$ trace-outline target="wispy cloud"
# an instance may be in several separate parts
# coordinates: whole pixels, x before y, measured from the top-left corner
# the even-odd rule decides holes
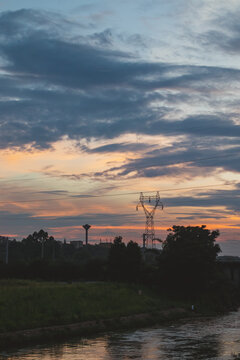
[[[60,27],[54,32],[48,30],[58,25],[57,19],[51,20],[51,15],[25,10],[11,13],[3,13],[0,18],[1,37],[0,42],[0,52],[5,65],[1,68],[7,73],[1,75],[0,95],[4,96],[5,101],[0,102],[1,128],[1,147],[23,147],[29,144],[37,148],[46,148],[66,135],[69,139],[98,138],[113,138],[125,133],[155,134],[182,134],[194,136],[239,136],[239,126],[231,121],[231,113],[223,115],[212,111],[208,114],[192,114],[186,117],[182,111],[180,120],[168,121],[177,117],[174,106],[181,101],[189,104],[198,100],[202,91],[209,94],[209,105],[211,98],[211,93],[217,90],[224,92],[227,83],[235,84],[240,78],[240,71],[235,69],[201,66],[178,65],[143,61],[132,57],[132,55],[108,48],[100,47],[89,44],[88,40],[76,42],[64,38],[64,31]]]

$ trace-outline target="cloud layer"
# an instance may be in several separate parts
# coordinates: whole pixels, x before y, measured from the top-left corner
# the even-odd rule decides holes
[[[2,13],[0,19],[0,52],[2,65],[0,93],[1,98],[0,105],[0,143],[2,148],[15,147],[23,147],[29,144],[37,148],[45,148],[64,137],[77,140],[93,138],[114,138],[126,133],[173,135],[185,135],[189,137],[240,137],[240,126],[235,122],[231,112],[223,114],[214,108],[212,93],[217,91],[222,99],[225,95],[226,84],[236,85],[240,78],[240,70],[228,68],[168,64],[145,61],[130,54],[113,48],[95,45],[89,37],[71,38],[67,36],[61,18],[56,15],[32,10],[21,10],[14,12]],[[200,100],[207,105],[208,111],[201,107]],[[225,98],[225,106],[229,105]]]
[[[25,193],[14,195],[14,189],[8,191],[9,203],[1,208],[1,231],[7,232],[9,225],[27,232],[44,226],[49,228],[74,227],[76,223],[92,222],[97,226],[104,225],[119,226],[143,223],[143,217],[122,208],[119,216],[117,207],[99,206],[95,212],[93,204],[87,208],[84,215],[77,214],[77,206],[71,208],[71,201],[79,201],[79,206],[98,195],[99,180],[105,185],[103,195],[119,187],[121,191],[130,184],[129,188],[151,185],[154,189],[161,186],[161,181],[170,182],[172,187],[177,182],[205,181],[207,177],[232,182],[232,190],[197,191],[190,194],[178,196],[174,193],[164,197],[164,205],[176,214],[174,221],[196,222],[205,219],[230,222],[229,216],[238,212],[240,163],[239,158],[240,123],[239,118],[240,68],[229,61],[223,66],[221,61],[206,61],[208,53],[217,52],[218,59],[224,54],[228,60],[231,53],[236,60],[239,53],[239,36],[238,13],[222,13],[219,6],[215,14],[211,13],[208,2],[204,1],[196,10],[201,16],[195,21],[191,20],[189,25],[181,28],[182,43],[175,49],[173,45],[178,42],[177,29],[171,21],[175,42],[166,47],[167,39],[150,41],[141,34],[118,33],[108,26],[98,31],[96,26],[115,14],[105,9],[96,13],[93,5],[89,18],[93,24],[77,23],[67,16],[44,11],[27,9],[0,13],[0,148],[3,152],[10,150],[40,152],[56,149],[56,143],[61,141],[71,143],[73,153],[79,153],[82,161],[65,162],[65,168],[59,160],[39,161],[38,173],[49,178],[49,186],[31,186],[36,199],[36,205],[20,205]],[[62,195],[67,197],[69,213],[52,216],[37,211],[37,200],[52,195]],[[184,19],[184,8],[188,2],[181,0],[181,7],[176,0],[171,10],[168,2],[161,2],[167,17],[173,19],[178,8],[179,19]],[[151,8],[142,3],[146,8],[146,17],[141,17],[142,24],[158,23]],[[84,189],[74,195],[66,191],[70,181],[82,184],[85,180]],[[159,46],[158,56],[151,56],[152,44]],[[64,207],[63,202],[52,206],[49,212]],[[86,158],[101,165],[88,166]],[[162,220],[169,224],[167,213],[163,213]],[[152,6],[159,10],[159,1],[151,2]],[[81,8],[77,11],[88,14],[89,8]],[[63,187],[56,187],[55,180],[62,181]],[[199,24],[207,24],[203,31]],[[171,47],[171,56],[165,56]],[[184,57],[176,52],[185,51]],[[19,197],[19,204],[13,202]],[[194,60],[189,56],[194,52]],[[185,210],[177,212],[178,207]]]

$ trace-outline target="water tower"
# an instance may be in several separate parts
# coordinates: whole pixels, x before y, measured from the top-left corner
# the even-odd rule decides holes
[[[85,229],[86,234],[85,239],[86,245],[88,245],[88,231],[91,227],[91,225],[87,224],[81,226]]]

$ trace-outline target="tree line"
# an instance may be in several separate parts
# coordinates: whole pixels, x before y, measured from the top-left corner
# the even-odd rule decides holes
[[[110,249],[105,248],[99,245],[90,245],[77,249],[72,244],[62,243],[56,240],[46,232],[42,230],[29,235],[21,241],[9,240],[9,262],[7,266],[3,260],[0,264],[0,278],[12,277],[36,279],[73,281],[78,280],[92,280],[128,282],[150,285],[172,292],[197,293],[213,286],[221,278],[216,259],[221,250],[216,241],[220,231],[210,231],[204,226],[174,226],[168,230],[168,235],[163,243],[161,251],[140,248],[136,242],[131,241],[125,244],[121,236],[116,237]]]

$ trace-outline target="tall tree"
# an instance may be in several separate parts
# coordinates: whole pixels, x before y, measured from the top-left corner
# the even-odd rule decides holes
[[[123,243],[121,235],[115,238],[114,243],[111,248],[109,253],[108,262],[108,270],[109,276],[112,280],[131,281],[136,281],[140,279],[141,274],[142,261],[141,250],[138,244],[132,241],[128,242],[127,246]]]
[[[123,243],[122,238],[123,237],[119,236],[114,238],[114,242],[109,252],[108,261],[108,274],[111,280],[123,280],[124,276],[125,267],[126,259],[126,246],[124,242]]]
[[[142,266],[142,257],[141,250],[139,246],[136,242],[131,241],[127,243],[126,252],[126,260],[125,275],[127,280],[132,281],[136,281],[140,280],[141,276]]]
[[[163,248],[159,260],[159,266],[161,283],[173,290],[183,291],[189,293],[195,293],[207,287],[214,278],[216,266],[216,259],[217,255],[221,250],[218,244],[215,243],[216,239],[219,235],[219,230],[211,231],[207,229],[205,225],[200,226],[173,226],[172,228],[168,229],[169,233],[163,244]]]
[[[29,235],[21,241],[24,246],[26,251],[27,257],[30,257],[30,259],[36,258],[40,258],[43,259],[47,257],[50,257],[50,252],[52,255],[54,250],[53,245],[56,242],[52,236],[49,237],[48,232],[45,231],[41,229],[40,231],[36,232],[36,231],[32,234]]]

